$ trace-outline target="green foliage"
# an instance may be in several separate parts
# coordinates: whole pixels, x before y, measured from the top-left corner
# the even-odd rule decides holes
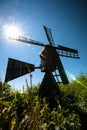
[[[45,98],[43,99],[43,103],[40,102],[38,98],[38,92],[39,86],[40,84],[31,88],[26,89],[28,90],[23,90],[23,93],[16,91],[12,91],[11,87],[7,84],[3,83],[0,83],[0,129],[5,130],[86,130],[87,126],[87,74],[83,74],[83,73],[76,79],[78,80],[74,81],[68,85],[61,85],[59,86],[61,91],[61,105],[58,105],[57,108],[52,109],[54,110],[50,110],[47,103]]]

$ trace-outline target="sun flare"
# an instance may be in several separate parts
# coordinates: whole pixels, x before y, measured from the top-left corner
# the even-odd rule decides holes
[[[4,35],[6,38],[15,39],[19,37],[17,36],[22,36],[23,33],[20,26],[17,24],[7,24],[3,26],[4,31]]]
[[[75,75],[67,71],[68,76],[70,80],[75,81],[76,79],[76,77],[74,76]]]

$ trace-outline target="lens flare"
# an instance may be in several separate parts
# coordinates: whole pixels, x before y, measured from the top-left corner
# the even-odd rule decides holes
[[[85,84],[81,82],[82,81],[76,80],[77,83],[87,89],[87,86],[83,85]]]
[[[72,73],[68,72],[67,73],[70,80],[74,80],[75,82],[76,78]]]
[[[80,85],[83,86],[83,83],[78,80],[75,81]]]
[[[78,79],[76,79],[76,78],[72,73],[68,72],[68,76],[70,80],[74,81],[78,84],[84,87],[85,88],[87,88],[87,86],[83,85],[85,84],[83,83]]]

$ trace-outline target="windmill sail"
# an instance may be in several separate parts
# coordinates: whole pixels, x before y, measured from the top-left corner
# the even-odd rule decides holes
[[[24,75],[33,71],[34,71],[34,65],[32,64],[27,63],[13,59],[9,58],[7,68],[5,80],[5,82],[7,82],[14,79]]]
[[[58,45],[59,46],[55,48],[57,49],[59,56],[61,56],[66,57],[79,59],[78,50],[77,50],[70,48],[64,46]]]
[[[55,44],[52,36],[51,29],[46,27],[45,25],[44,28],[44,29],[48,40],[50,45],[54,45],[55,47]]]

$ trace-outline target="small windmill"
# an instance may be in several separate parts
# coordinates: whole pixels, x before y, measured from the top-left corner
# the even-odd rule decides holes
[[[60,90],[58,86],[58,83],[69,84],[69,80],[68,79],[61,61],[60,56],[65,57],[73,58],[78,59],[79,59],[78,52],[77,50],[70,48],[62,46],[61,45],[55,46],[55,44],[52,36],[51,29],[50,29],[45,26],[44,25],[45,34],[46,32],[47,39],[49,43],[47,45],[45,44],[34,40],[28,39],[24,37],[19,36],[17,39],[13,39],[11,40],[16,40],[20,42],[24,42],[28,44],[33,44],[38,46],[42,46],[43,48],[43,49],[40,53],[41,62],[39,66],[40,67],[35,67],[35,65],[27,63],[13,59],[9,58],[7,69],[5,80],[5,82],[7,82],[11,80],[21,76],[25,74],[30,73],[36,69],[41,69],[41,72],[45,72],[45,74],[39,90],[39,96],[42,100],[43,97],[45,97],[47,98],[47,102],[49,102],[49,104],[50,108],[54,107],[58,104],[56,100],[55,101],[55,97],[58,97],[60,103],[61,101],[61,99]],[[61,80],[61,81],[59,80],[60,78]]]

